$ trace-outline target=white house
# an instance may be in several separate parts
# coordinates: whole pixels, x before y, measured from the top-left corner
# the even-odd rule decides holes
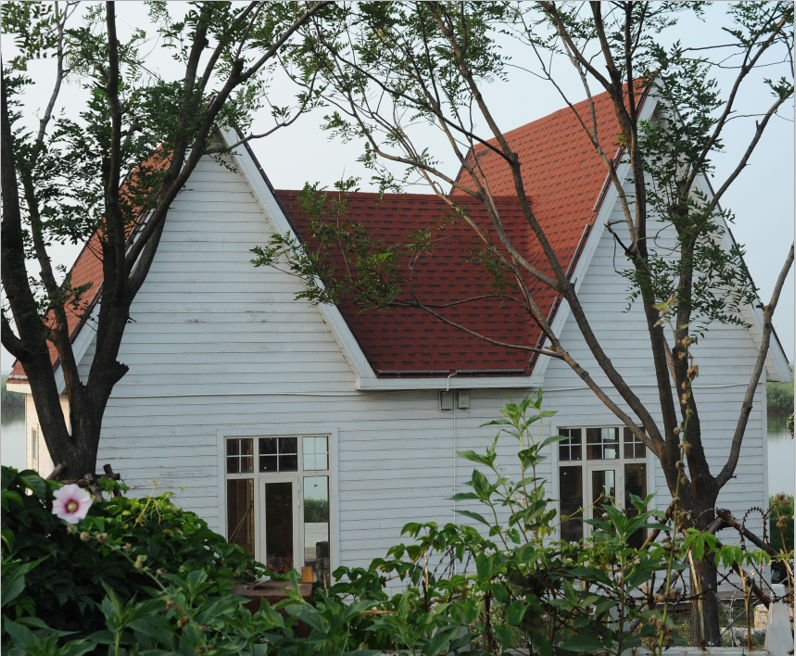
[[[262,170],[278,166],[283,153],[260,165],[249,150],[240,146],[231,170],[205,159],[171,208],[154,265],[133,306],[119,357],[131,370],[116,386],[105,413],[98,464],[109,462],[136,494],[147,494],[155,482],[179,503],[274,567],[313,565],[320,575],[340,564],[366,564],[398,541],[405,522],[460,520],[451,497],[471,477],[469,464],[456,457],[457,450],[484,448],[496,431],[481,425],[495,418],[510,396],[516,399],[542,387],[546,408],[559,411],[543,428],[543,436],[567,433],[573,439],[555,446],[543,467],[550,491],[568,513],[608,491],[622,505],[628,492],[661,491],[656,502],[664,508],[670,499],[656,459],[626,434],[615,417],[563,362],[493,346],[417,313],[359,314],[351,308],[317,307],[296,298],[302,282],[281,270],[252,267],[250,248],[265,244],[274,232],[301,234],[307,224],[293,192],[274,192]],[[617,195],[568,108],[507,134],[526,166],[524,174],[535,211],[569,270],[597,336],[628,383],[654,411],[658,399],[644,320],[638,304],[627,311],[626,282],[614,269],[624,265],[604,224],[619,217]],[[695,384],[707,453],[715,472],[723,464],[760,341],[762,322],[760,311],[749,306],[743,315],[751,327],[715,326],[695,351],[701,374]],[[765,506],[768,495],[765,380],[790,380],[789,363],[774,337],[745,438],[737,475],[724,489],[718,503],[740,516],[753,505]],[[445,214],[443,203],[432,196],[355,194],[350,196],[351,216],[366,220],[375,235],[389,242],[412,228],[432,225]],[[431,257],[418,263],[416,284],[434,286],[441,300],[477,295],[487,283],[460,261],[469,243],[464,230],[451,225]],[[537,344],[538,328],[508,308],[485,301],[454,316],[503,339]],[[567,309],[549,292],[538,297],[567,350],[609,390]],[[27,393],[28,465],[46,475],[52,470],[23,371],[16,367],[8,389]],[[81,372],[87,375],[94,348],[91,317],[74,317],[73,337]],[[102,281],[97,257],[89,243],[74,266],[74,285]],[[511,231],[525,231],[516,200],[508,195],[499,200]],[[509,183],[497,167],[489,181],[495,194],[512,194]],[[515,472],[514,444],[504,439],[501,451],[508,472]],[[610,125],[608,101],[597,97],[598,116]],[[564,527],[565,536],[575,537],[589,527],[579,522]],[[656,102],[650,97],[643,111],[653,117]],[[528,257],[539,257],[528,232]],[[470,203],[473,216],[483,218],[483,210]]]

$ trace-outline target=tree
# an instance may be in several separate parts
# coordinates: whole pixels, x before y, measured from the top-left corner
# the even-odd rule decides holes
[[[412,173],[425,181],[482,240],[482,259],[497,282],[494,295],[504,297],[508,288],[547,338],[544,347],[517,343],[511,347],[563,360],[660,461],[674,503],[670,509],[676,527],[707,529],[713,522],[716,497],[736,471],[743,437],[768,349],[774,310],[794,256],[792,246],[770,301],[764,308],[764,337],[739,415],[728,457],[720,471],[711,471],[703,446],[698,399],[690,387],[698,372],[688,350],[712,322],[742,323],[741,306],[759,303],[738,248],[716,248],[732,215],[718,204],[747,164],[769,122],[792,96],[793,4],[782,2],[725,4],[729,24],[719,60],[716,49],[664,44],[664,36],[676,25],[679,13],[703,14],[703,3],[593,2],[588,5],[563,3],[427,3],[369,3],[337,8],[337,22],[311,22],[302,30],[310,51],[303,59],[284,62],[302,72],[312,67],[324,79],[324,99],[332,108],[325,126],[343,139],[362,139],[366,145],[363,160],[382,189],[398,190]],[[576,292],[527,199],[520,160],[497,123],[483,90],[491,79],[507,74],[508,59],[501,54],[500,39],[513,37],[526,47],[526,58],[519,64],[552,83],[570,108],[574,108],[551,70],[551,57],[568,60],[580,78],[591,108],[578,118],[620,196],[625,222],[608,227],[626,260],[630,299],[644,310],[659,397],[660,424],[613,364],[593,331]],[[308,283],[305,296],[320,303],[344,299],[368,308],[419,308],[454,326],[443,310],[410,293],[398,270],[399,249],[384,250],[363,231],[335,232],[334,224],[314,226],[320,249],[313,253],[279,235],[257,253],[256,265],[285,262]],[[774,99],[758,113],[748,146],[732,172],[711,197],[700,192],[698,181],[709,172],[753,70],[784,61],[790,73],[780,79],[766,81]],[[475,151],[505,162],[529,227],[543,251],[549,274],[530,263],[509,237]],[[528,280],[538,281],[564,298],[584,340],[614,390],[602,388],[561,344],[529,289]],[[599,133],[593,88],[609,94],[622,161],[630,164],[629,193],[615,160]],[[462,172],[458,178],[447,173],[413,130],[419,123],[440,130]],[[719,644],[718,609],[716,595],[708,595],[693,609],[692,636],[696,638],[703,623],[707,644]],[[491,220],[488,231],[471,221],[443,186],[484,203]],[[674,251],[666,257],[650,245],[663,220],[675,238]],[[356,272],[336,268],[323,249],[335,241],[341,243]],[[656,93],[665,121],[641,120],[642,99],[648,93]],[[736,75],[726,95],[711,77],[718,67],[733,69]],[[414,236],[407,240],[410,258],[432,251],[429,240]],[[704,559],[694,564],[707,586],[716,586],[716,570]],[[404,166],[407,174],[397,178],[388,164]],[[325,276],[334,280],[324,288],[316,283]],[[625,413],[615,395],[631,409]]]
[[[297,30],[329,3],[195,2],[180,21],[170,17],[167,2],[150,2],[149,11],[157,32],[182,72],[173,80],[152,72],[144,54],[148,35],[138,28],[125,43],[118,38],[115,2],[90,6],[83,11],[83,24],[74,27],[78,2],[46,3],[5,3],[2,8],[3,32],[13,38],[20,54],[4,64],[2,75],[2,281],[5,297],[2,310],[2,344],[22,363],[29,382],[44,438],[53,462],[62,465],[61,478],[77,478],[95,470],[103,414],[111,391],[129,368],[117,359],[131,304],[145,280],[156,253],[169,208],[203,156],[223,157],[226,151],[213,141],[217,130],[227,127],[244,133],[251,128],[253,112],[267,104],[265,74],[280,50],[289,46]],[[69,275],[59,285],[50,247],[64,241],[79,243],[88,239],[101,260],[103,284],[100,289],[73,285]],[[27,86],[34,83],[25,73],[30,60],[50,56],[55,63],[55,84],[36,131],[25,128],[18,106]],[[86,380],[81,380],[69,333],[69,313],[85,320],[93,308],[96,299],[96,353]],[[89,94],[79,118],[55,112],[67,81],[79,83]],[[258,137],[290,124],[312,104],[312,95],[299,96],[296,108],[271,106],[274,125]],[[53,353],[63,373],[69,408],[69,423],[63,418],[53,364]],[[41,271],[34,276],[28,272],[31,266]]]

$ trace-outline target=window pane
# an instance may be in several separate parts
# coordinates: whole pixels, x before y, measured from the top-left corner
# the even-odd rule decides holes
[[[646,457],[646,448],[642,441],[637,438],[626,426],[624,429],[624,457],[627,459],[642,459]]]
[[[279,573],[285,573],[291,571],[294,565],[293,542],[293,511],[294,507],[293,492],[293,484],[289,482],[265,483],[265,538],[266,542],[265,557],[265,563],[268,568]]]
[[[592,504],[595,504],[594,513],[595,519],[603,514],[600,506],[607,505],[615,505],[616,499],[616,471],[611,468],[606,470],[592,470]]]
[[[259,438],[259,452],[261,455],[268,454],[277,455],[277,438]]]
[[[303,477],[304,493],[304,561],[306,566],[312,566],[315,580],[330,583],[329,534],[329,505],[328,476],[323,476]]]
[[[561,538],[566,541],[575,542],[583,538],[583,526],[581,509],[583,505],[582,470],[581,466],[560,467],[560,504],[562,516],[576,516],[577,518],[562,522],[561,527]]]
[[[589,428],[587,431],[587,458],[590,460],[607,460],[618,459],[619,453],[618,428]]]
[[[278,456],[274,455],[261,455],[259,459],[259,472],[274,472],[278,471]]]
[[[297,454],[297,438],[293,437],[287,438],[278,438],[278,450],[279,454]]]
[[[327,445],[328,441],[328,437],[305,437],[303,440],[303,468],[308,471],[328,469],[328,449]]]
[[[647,493],[646,476],[646,464],[625,464],[625,503],[626,513],[629,518],[638,516],[639,512],[633,504],[629,495],[633,494],[643,499],[646,498]],[[641,547],[646,537],[646,530],[642,529],[632,534],[628,540],[628,545],[637,549]]]
[[[295,437],[282,437],[278,438],[259,438],[259,445],[260,452],[259,467],[259,472],[286,471],[297,471],[298,467],[297,445],[298,439]]]
[[[253,479],[234,479],[227,481],[227,534],[229,543],[238,545],[251,554],[254,555],[254,524],[253,501]]]
[[[571,439],[559,441],[559,461],[580,461],[582,458],[582,430],[578,428],[575,429],[560,429],[559,434],[563,436],[567,436]]]
[[[227,473],[251,473],[253,470],[253,458],[252,454],[253,446],[253,442],[252,438],[234,438],[226,440],[227,456]]]

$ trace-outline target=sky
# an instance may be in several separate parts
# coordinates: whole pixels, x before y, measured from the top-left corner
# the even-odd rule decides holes
[[[766,304],[794,235],[794,138],[793,101],[780,118],[773,119],[746,168],[725,197],[722,205],[735,211],[736,220],[731,229],[735,240],[745,246],[745,260]],[[293,125],[265,139],[252,142],[252,148],[273,185],[279,189],[301,189],[306,182],[319,182],[328,187],[344,176],[360,176],[362,191],[373,190],[368,173],[356,160],[362,151],[362,144],[333,142],[320,127],[325,110],[318,110],[303,116]],[[506,132],[562,108],[564,102],[553,87],[524,70],[528,65],[528,53],[513,42],[505,41],[504,52],[513,59],[506,79],[486,86],[485,95],[501,128]],[[741,119],[731,123],[726,138],[726,151],[715,158],[714,188],[718,188],[737,163],[754,131],[754,119]],[[700,45],[725,43],[728,39],[721,31],[720,9],[714,6],[705,22],[681,19],[671,38]],[[794,290],[792,270],[774,319],[775,329],[788,357],[792,362],[794,353]],[[31,74],[37,83],[27,97],[28,121],[33,122],[45,105],[51,89],[52,60],[44,60],[31,66]],[[760,79],[773,73],[770,69],[752,75],[739,108],[742,113],[753,113],[769,105],[771,100]],[[142,2],[117,3],[121,38],[135,27],[145,27],[147,20]],[[570,99],[575,102],[584,99],[585,95],[569,64],[559,60],[553,69]],[[455,174],[458,166],[437,133],[427,130],[423,137],[451,175]],[[286,79],[276,76],[269,92],[275,104],[287,104],[295,91]],[[68,245],[53,250],[53,260],[70,267],[82,245]],[[86,93],[75,85],[66,88],[66,115],[74,115],[80,108],[78,101]],[[150,60],[167,74],[171,63],[153,42]],[[0,358],[0,369],[6,373],[14,360],[3,348]],[[268,125],[269,117],[262,111],[255,121],[255,128]],[[1,44],[4,60],[14,51],[7,38]],[[724,71],[719,80],[722,89],[727,89],[732,71]],[[174,12],[179,10],[182,3],[168,3]],[[426,191],[415,187],[414,192]]]

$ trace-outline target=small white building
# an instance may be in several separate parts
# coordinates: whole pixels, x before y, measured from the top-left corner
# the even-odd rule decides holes
[[[98,464],[110,463],[136,495],[172,489],[175,501],[277,569],[311,564],[322,573],[339,565],[365,565],[401,540],[400,530],[407,521],[461,521],[451,497],[470,478],[471,466],[455,454],[462,449],[483,450],[496,433],[482,424],[498,417],[504,403],[543,388],[545,408],[559,412],[544,424],[542,437],[565,433],[572,439],[554,446],[543,467],[550,493],[568,514],[607,493],[624,506],[627,494],[659,491],[656,504],[665,509],[670,499],[657,459],[630,438],[616,418],[563,362],[490,345],[415,311],[359,314],[355,308],[317,307],[295,297],[302,289],[301,281],[281,270],[253,267],[251,247],[265,244],[274,232],[302,235],[307,226],[294,192],[274,192],[263,171],[278,166],[281,154],[259,164],[248,149],[239,147],[231,171],[208,158],[200,164],[169,212],[157,257],[133,305],[119,356],[130,372],[116,385],[105,412]],[[627,283],[615,270],[626,265],[604,225],[620,216],[616,192],[568,108],[506,134],[521,159],[534,210],[569,270],[595,333],[627,382],[657,416],[657,393],[643,312],[637,303],[627,312]],[[743,313],[750,327],[716,325],[694,351],[701,370],[694,386],[702,420],[703,439],[714,473],[723,465],[760,342],[762,315],[750,306]],[[725,486],[718,503],[740,517],[751,506],[765,506],[768,499],[765,382],[790,380],[787,358],[774,337],[749,424],[736,477]],[[454,223],[443,229],[433,257],[420,258],[414,283],[446,302],[477,295],[489,286],[489,279],[463,260],[472,237]],[[353,194],[349,197],[351,217],[364,219],[377,237],[390,243],[414,228],[434,225],[447,214],[443,203],[434,196]],[[486,301],[452,311],[454,320],[500,339],[538,345],[539,329],[509,307]],[[550,291],[537,298],[565,346],[602,386],[610,390],[567,309]],[[52,469],[23,372],[17,365],[7,385],[27,395],[28,466],[47,476]],[[511,231],[524,237],[529,257],[539,257],[508,182],[497,169],[490,182]],[[88,374],[94,347],[91,317],[74,317],[73,340],[81,372]],[[89,243],[75,264],[73,285],[102,280],[97,258]],[[517,473],[515,445],[505,438],[500,451],[508,473]],[[576,521],[563,528],[574,539],[589,527]],[[610,105],[598,96],[598,114],[609,125]],[[480,221],[484,209],[457,196]],[[655,115],[654,97],[645,104],[646,117]]]

